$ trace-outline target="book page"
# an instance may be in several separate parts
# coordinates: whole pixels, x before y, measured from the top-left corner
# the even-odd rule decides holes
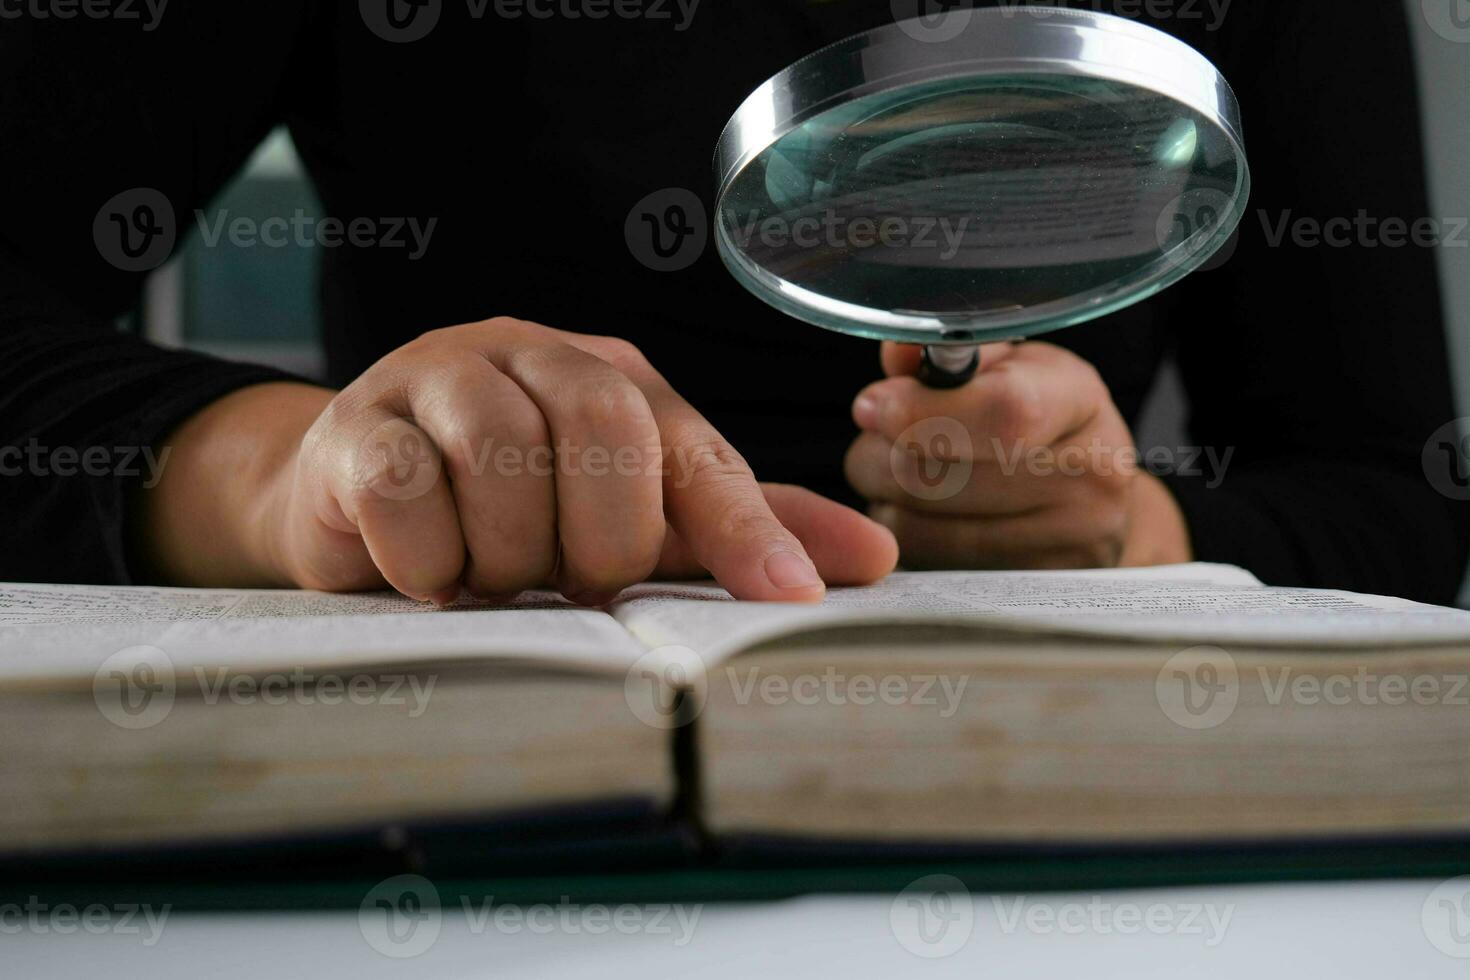
[[[991,627],[1133,639],[1201,643],[1245,642],[1267,645],[1379,646],[1439,642],[1470,642],[1470,613],[1396,599],[1337,592],[1267,588],[1245,571],[1233,567],[1197,564],[1159,568],[1070,572],[974,572],[896,573],[874,587],[832,590],[822,605],[760,605],[736,602],[716,586],[641,586],[627,592],[613,612],[647,647],[689,646],[711,664],[753,645],[783,636],[837,625],[979,623]]]
[[[603,612],[578,608],[549,592],[527,593],[509,605],[499,606],[466,599],[450,609],[436,609],[394,593],[340,595],[296,590],[217,590],[61,585],[0,584],[0,680],[90,677],[108,656],[132,646],[157,646],[178,669],[195,666],[225,667],[242,672],[300,666],[318,668],[365,664],[407,664],[449,660],[526,661],[621,673],[645,651],[612,617]]]

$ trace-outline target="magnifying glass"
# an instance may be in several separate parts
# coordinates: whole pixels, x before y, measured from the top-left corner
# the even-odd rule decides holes
[[[1113,15],[1057,8],[997,6],[902,21],[842,40],[795,63],[754,91],[731,118],[716,147],[718,253],[734,276],[763,301],[803,322],[863,337],[925,345],[921,378],[932,387],[958,387],[977,373],[980,343],[1023,339],[1101,317],[1154,295],[1207,262],[1229,240],[1244,213],[1250,182],[1237,101],[1216,67],[1187,44],[1150,27]]]

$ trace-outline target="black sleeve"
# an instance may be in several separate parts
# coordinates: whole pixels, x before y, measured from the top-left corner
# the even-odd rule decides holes
[[[1190,277],[1168,296],[1180,367],[1189,396],[1192,439],[1229,460],[1222,482],[1213,475],[1173,477],[1199,559],[1241,564],[1270,584],[1341,588],[1452,603],[1466,565],[1470,520],[1441,438],[1455,418],[1434,248],[1403,241],[1405,227],[1464,237],[1464,228],[1434,217],[1428,206],[1414,63],[1404,4],[1359,0],[1350,3],[1236,4],[1228,15],[1218,57],[1241,101],[1255,188],[1236,252],[1224,266]],[[1333,240],[1310,244],[1313,228],[1329,231]]]
[[[250,3],[248,18],[221,6],[213,13],[171,4],[151,27],[146,5],[136,5],[142,20],[9,17],[0,31],[0,370],[0,508],[6,527],[0,553],[0,580],[124,582],[131,580],[125,539],[129,495],[152,483],[167,460],[163,440],[174,426],[211,401],[240,386],[285,377],[278,372],[150,346],[116,328],[118,317],[135,307],[144,277],[188,227],[193,209],[207,203],[274,122],[277,84],[302,5],[266,2],[275,16]]]

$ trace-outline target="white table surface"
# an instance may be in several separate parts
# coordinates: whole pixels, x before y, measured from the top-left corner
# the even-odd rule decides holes
[[[1470,878],[1445,883],[1428,881],[1259,886],[1000,896],[978,895],[937,908],[949,924],[943,931],[930,918],[927,944],[916,934],[916,912],[931,907],[881,896],[819,897],[772,903],[689,906],[667,911],[655,924],[655,908],[625,910],[621,930],[609,926],[610,908],[548,907],[533,921],[467,913],[459,900],[447,901],[430,921],[438,927],[427,947],[406,959],[384,956],[368,939],[383,944],[380,913],[167,914],[156,931],[140,913],[128,931],[118,911],[116,929],[95,917],[92,929],[59,936],[49,926],[71,921],[49,909],[33,917],[0,908],[0,975],[18,978],[93,978],[159,980],[234,977],[262,978],[492,977],[655,978],[893,977],[897,976],[1053,978],[1070,974],[1137,978],[1414,977],[1465,976],[1470,966]]]

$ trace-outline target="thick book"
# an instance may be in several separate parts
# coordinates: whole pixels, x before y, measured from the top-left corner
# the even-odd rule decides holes
[[[15,584],[0,589],[0,860],[224,847],[243,854],[276,840],[392,841],[407,832],[493,855],[493,867],[513,867],[515,854],[573,853],[584,872],[705,850],[780,864],[792,852],[836,862],[880,850],[906,857],[1175,847],[1324,846],[1463,838],[1470,821],[1470,613],[1383,597],[1266,587],[1240,568],[1191,565],[1126,571],[898,573],[874,587],[835,590],[818,606],[738,603],[712,584],[643,584],[602,610],[579,609],[544,593],[498,608],[468,600],[438,611],[397,596]]]

